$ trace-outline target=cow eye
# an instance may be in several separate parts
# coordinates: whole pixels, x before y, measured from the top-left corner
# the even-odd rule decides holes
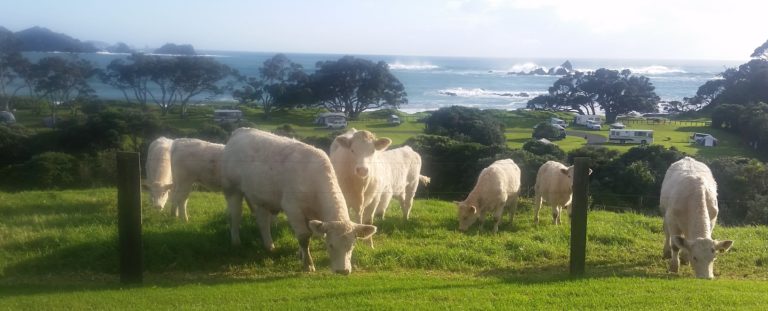
[[[331,243],[328,244],[329,249],[334,249],[334,245]]]
[[[698,261],[698,258],[694,256],[693,259],[694,261]]]

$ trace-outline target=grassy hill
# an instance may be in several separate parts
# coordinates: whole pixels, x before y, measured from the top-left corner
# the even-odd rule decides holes
[[[568,276],[569,225],[552,226],[549,208],[542,209],[542,225],[535,227],[530,201],[524,200],[512,225],[505,218],[498,235],[472,228],[468,233],[457,232],[456,208],[451,202],[417,199],[410,222],[401,221],[399,207],[392,205],[385,220],[377,222],[380,231],[374,236],[376,249],[359,242],[353,255],[354,272],[348,277],[331,274],[323,241],[314,237],[310,247],[319,272],[303,273],[296,253],[298,245],[282,214],[273,228],[276,248],[274,254],[263,251],[253,219],[246,219],[242,230],[243,248],[230,248],[222,194],[194,192],[189,200],[190,222],[186,224],[150,207],[143,208],[143,231],[146,271],[144,287],[120,287],[117,274],[116,193],[114,189],[0,193],[0,309],[116,309],[201,308],[306,309],[313,307],[325,309],[441,309],[540,308],[599,309],[763,308],[768,275],[768,227],[715,227],[714,238],[735,240],[735,246],[715,263],[716,281],[694,280],[690,267],[684,266],[680,275],[669,275],[660,254],[663,236],[660,217],[592,210],[589,216],[586,276],[575,280]]]

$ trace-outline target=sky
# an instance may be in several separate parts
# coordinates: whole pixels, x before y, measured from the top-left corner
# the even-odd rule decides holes
[[[263,1],[257,0],[143,0],[117,1],[88,0],[0,0],[0,25],[12,31],[19,31],[34,26],[40,26],[83,40],[93,40],[114,43],[120,41],[136,48],[157,48],[165,43],[190,44],[199,50],[376,55],[459,56],[465,57],[542,58],[684,59],[746,60],[755,48],[768,39],[764,15],[768,10],[768,1],[652,0],[627,1],[619,0],[286,0]]]

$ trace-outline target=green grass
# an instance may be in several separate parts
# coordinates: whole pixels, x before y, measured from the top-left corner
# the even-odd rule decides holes
[[[276,248],[274,254],[263,251],[254,221],[245,219],[242,231],[243,248],[230,248],[222,194],[194,192],[189,202],[190,223],[183,223],[149,207],[143,208],[143,233],[146,271],[144,287],[125,287],[118,284],[115,189],[0,193],[0,309],[140,309],[201,308],[306,309],[311,306],[326,309],[463,309],[518,308],[621,309],[694,307],[759,308],[763,305],[768,276],[768,228],[763,226],[743,227],[715,227],[714,238],[736,240],[732,251],[720,256],[715,266],[716,281],[694,280],[690,267],[684,266],[680,275],[666,274],[666,262],[661,259],[661,218],[631,213],[592,211],[589,216],[586,277],[573,279],[568,276],[569,225],[552,226],[548,207],[541,211],[542,225],[534,226],[530,201],[524,200],[512,225],[505,219],[497,235],[475,228],[466,233],[457,232],[456,210],[452,203],[435,200],[417,200],[410,222],[401,221],[399,207],[392,205],[384,221],[378,221],[379,232],[374,236],[375,250],[359,242],[353,256],[354,273],[347,277],[332,275],[322,239],[312,239],[311,247],[318,271],[304,274],[296,254],[298,245],[282,214],[273,228]]]

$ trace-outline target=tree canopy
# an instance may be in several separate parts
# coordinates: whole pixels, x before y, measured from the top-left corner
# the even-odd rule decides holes
[[[655,93],[655,88],[647,77],[640,75],[633,75],[630,70],[619,71],[602,68],[592,72],[584,73],[580,72],[572,73],[560,78],[549,89],[547,94],[538,96],[527,103],[528,108],[576,112],[580,114],[595,114],[598,108],[603,110],[606,116],[606,121],[610,123],[614,122],[619,114],[627,113],[632,111],[645,112],[652,112],[657,111],[657,105],[660,97]]]
[[[95,69],[91,63],[86,60],[77,58],[47,57],[41,59],[36,63],[32,65],[30,73],[34,91],[37,96],[45,99],[51,110],[52,124],[55,127],[56,119],[56,112],[59,105],[66,104],[71,104],[69,101],[80,100],[86,97],[92,96],[94,92],[88,83],[88,79],[97,73],[97,69]]]
[[[185,114],[188,102],[194,97],[203,93],[221,94],[226,85],[221,85],[221,81],[234,73],[232,69],[210,57],[186,56],[169,57],[156,55],[132,54],[127,60],[116,59],[111,62],[101,76],[103,82],[121,90],[127,101],[131,102],[134,100],[146,108],[147,102],[151,101],[159,105],[163,116],[174,106],[178,104],[181,106],[181,114]]]
[[[241,89],[233,91],[233,97],[243,104],[253,103],[263,107],[265,118],[268,118],[273,109],[279,107],[291,107],[296,104],[294,99],[298,97],[303,97],[298,93],[310,94],[305,85],[309,78],[301,65],[292,62],[283,54],[278,54],[265,61],[259,69],[260,77],[242,77],[244,84]]]
[[[402,84],[389,70],[388,64],[382,61],[375,63],[371,61],[350,56],[345,56],[336,61],[322,61],[317,63],[315,73],[310,76],[309,82],[315,102],[319,105],[324,107],[330,111],[343,112],[351,118],[356,118],[362,111],[386,107],[391,108],[399,108],[401,104],[407,103],[407,95]]]

